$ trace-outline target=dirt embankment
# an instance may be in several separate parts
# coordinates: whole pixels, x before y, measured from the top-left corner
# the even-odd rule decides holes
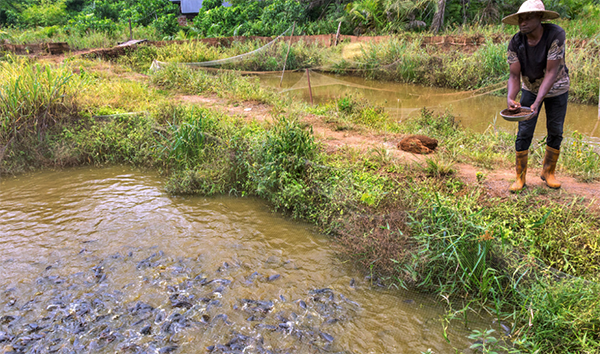
[[[397,134],[378,134],[356,131],[338,131],[331,125],[312,115],[306,115],[303,120],[312,126],[316,137],[322,142],[328,151],[333,152],[347,147],[365,151],[384,148],[391,158],[423,165],[427,157],[435,157],[435,155],[417,155],[399,150],[396,145],[404,136]],[[560,190],[549,190],[540,178],[541,166],[530,165],[528,171],[526,193],[534,191],[539,194],[544,194],[553,199],[570,199],[574,196],[581,196],[595,208],[600,207],[600,183],[582,183],[571,177],[564,176],[559,171],[557,175],[563,186]],[[519,197],[509,193],[508,188],[516,176],[512,168],[500,168],[490,171],[483,171],[471,165],[461,164],[455,166],[458,175],[466,184],[477,183],[485,187],[490,197],[512,198]],[[188,96],[181,96],[180,101],[189,104],[198,104],[250,119],[265,120],[271,119],[270,107],[260,104],[246,102],[238,106],[233,106],[225,100],[214,97]],[[471,50],[484,43],[486,39],[482,36],[432,36],[421,38],[423,45],[432,45]],[[78,54],[87,57],[97,57],[109,59],[123,55],[136,48],[137,43],[106,49],[81,50]],[[213,38],[197,40],[214,46],[229,46],[234,40],[272,40],[268,37],[231,37],[227,38]],[[335,36],[294,36],[293,41],[319,42],[325,46],[332,45]],[[389,36],[368,37],[342,36],[342,39],[353,43],[376,42],[390,39]],[[178,41],[162,41],[160,42],[147,42],[151,45],[164,46]],[[49,54],[51,61],[60,61],[64,54],[55,55]],[[507,38],[498,35],[493,41],[502,41]],[[484,174],[485,179],[477,178],[478,172]],[[589,45],[582,41],[579,46]]]
[[[505,41],[509,38],[500,34],[488,39],[482,35],[463,35],[429,36],[416,37],[412,36],[356,36],[342,35],[336,38],[335,34],[329,35],[293,36],[285,36],[281,38],[282,41],[294,43],[303,42],[309,44],[316,44],[326,47],[334,46],[338,43],[377,43],[391,40],[395,38],[400,38],[411,41],[421,39],[421,46],[434,46],[446,49],[453,48],[457,50],[471,51],[491,39],[495,44]],[[159,47],[172,44],[181,44],[189,41],[176,40],[170,41],[155,41],[137,40],[128,45],[119,44],[111,48],[102,48],[74,50],[65,42],[25,44],[20,45],[12,44],[1,44],[0,49],[6,51],[21,55],[51,56],[71,52],[76,55],[82,55],[88,57],[96,57],[107,59],[118,57],[136,49],[140,43]],[[217,46],[230,47],[234,41],[241,42],[256,41],[266,43],[274,39],[270,37],[251,36],[245,37],[238,36],[234,37],[210,38],[196,39],[191,41],[204,43],[210,46]]]
[[[425,155],[415,154],[403,151],[397,148],[398,143],[405,137],[400,134],[386,133],[382,134],[349,130],[337,131],[332,124],[324,123],[319,117],[312,115],[305,115],[302,119],[307,124],[311,125],[315,136],[324,146],[328,152],[333,153],[341,149],[350,148],[365,152],[375,149],[384,149],[391,158],[400,161],[412,163],[416,166],[425,166],[427,158],[436,158],[435,154]],[[529,165],[527,179],[527,186],[522,193],[536,193],[557,201],[572,202],[573,197],[578,196],[584,198],[582,202],[588,204],[595,209],[600,209],[600,182],[588,183],[579,182],[573,177],[566,176],[559,171],[556,176],[562,184],[562,188],[557,190],[549,189],[540,178],[541,166]],[[489,197],[510,198],[518,198],[520,194],[511,194],[508,189],[515,178],[514,168],[501,167],[493,170],[484,170],[468,164],[456,164],[454,168],[458,177],[466,184],[478,184],[484,187]],[[221,110],[225,113],[242,117],[248,120],[271,120],[270,106],[253,102],[245,102],[236,106],[229,104],[226,100],[215,97],[189,96],[180,96],[177,100],[187,104],[197,104],[209,108]],[[478,172],[486,177],[477,179]]]
[[[310,44],[318,44],[324,47],[330,47],[342,43],[377,43],[399,38],[410,41],[420,40],[422,47],[436,48],[443,51],[454,50],[472,53],[480,46],[489,41],[496,43],[508,42],[510,35],[496,34],[491,36],[477,35],[453,35],[437,36],[429,35],[357,36],[328,34],[328,35],[292,36],[285,36],[281,38],[282,41],[294,43],[302,42]],[[182,40],[162,41],[132,40],[132,41],[109,48],[76,49],[70,48],[66,42],[57,42],[26,44],[19,45],[6,43],[0,45],[0,50],[21,55],[50,56],[62,55],[64,53],[70,53],[87,57],[109,59],[118,57],[136,49],[140,43],[159,47],[172,44],[179,44],[187,42]],[[236,36],[234,37],[208,38],[196,39],[190,41],[205,43],[210,46],[217,46],[230,47],[234,41],[241,42],[256,41],[266,43],[273,40],[273,37],[250,36]],[[573,50],[591,46],[593,47],[592,53],[598,53],[600,49],[597,43],[586,40],[570,40],[569,45]]]

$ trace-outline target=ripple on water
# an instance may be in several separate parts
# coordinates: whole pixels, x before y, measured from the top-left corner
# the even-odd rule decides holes
[[[162,192],[160,180],[154,176],[119,167],[104,169],[77,169],[59,172],[47,172],[0,182],[0,307],[2,318],[0,322],[0,340],[15,349],[61,351],[198,352],[198,348],[208,348],[216,353],[230,351],[285,353],[326,352],[361,353],[418,352],[432,348],[437,353],[452,352],[453,347],[468,348],[464,330],[451,331],[451,345],[443,339],[439,318],[442,313],[424,297],[408,304],[398,291],[370,289],[370,283],[334,257],[326,238],[311,231],[309,226],[288,221],[272,214],[264,204],[250,199],[169,197]]]

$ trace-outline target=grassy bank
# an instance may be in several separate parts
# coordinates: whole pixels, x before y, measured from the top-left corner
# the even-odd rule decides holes
[[[454,175],[454,163],[467,162],[483,168],[512,163],[512,135],[492,132],[477,134],[459,128],[452,116],[423,111],[419,117],[401,126],[391,120],[384,111],[357,98],[345,98],[314,108],[290,101],[261,88],[256,81],[231,73],[213,74],[172,65],[145,78],[114,64],[106,71],[107,62],[73,60],[62,66],[41,65],[17,58],[1,63],[4,82],[0,88],[0,108],[4,116],[0,130],[0,172],[5,175],[50,166],[120,163],[156,168],[166,176],[166,189],[174,194],[233,195],[256,195],[269,202],[275,210],[315,224],[335,239],[341,253],[385,284],[435,293],[448,303],[449,318],[465,318],[470,311],[490,313],[511,332],[509,351],[539,353],[591,353],[600,351],[598,331],[598,291],[600,252],[596,239],[600,229],[600,215],[576,199],[563,200],[538,189],[507,199],[487,197],[483,183],[467,185]],[[395,160],[383,148],[360,151],[349,148],[327,151],[302,120],[309,113],[321,120],[355,132],[367,131],[424,134],[440,139],[440,152],[421,164]],[[173,98],[182,94],[206,95],[234,102],[253,101],[272,106],[273,116],[269,121],[249,121],[214,110],[185,104]],[[563,149],[561,170],[588,180],[597,180],[600,162],[590,146],[575,135]],[[544,146],[532,146],[532,159],[539,159]],[[486,350],[492,350],[495,344],[488,342]]]
[[[355,43],[342,43],[339,47],[326,48],[318,44],[296,43],[291,46],[286,67],[289,71],[308,68],[336,73],[358,75],[373,79],[414,83],[429,86],[446,87],[461,90],[474,90],[507,81],[508,69],[506,62],[506,49],[509,36],[500,41],[492,41],[499,35],[491,36],[481,45],[464,49],[457,45],[446,46],[433,44],[424,44],[424,37],[412,35],[408,37],[399,36],[379,43],[367,43],[360,47]],[[250,52],[261,47],[265,43],[259,42],[234,42],[231,47],[214,47],[194,41],[181,44],[173,44],[161,47],[144,46],[117,61],[144,73],[150,66],[153,60],[181,63],[193,63],[228,58]],[[600,38],[587,39],[584,43],[579,37],[567,41],[567,47],[571,49],[567,54],[567,64],[570,70],[571,82],[570,100],[577,102],[594,104],[598,102],[598,91],[600,87],[598,76]],[[288,44],[281,41],[249,57],[222,66],[220,68],[250,71],[272,71],[281,70],[288,52]],[[460,34],[467,38],[485,35]]]
[[[506,48],[509,39],[517,30],[516,26],[496,25],[472,25],[451,28],[439,35],[449,35],[465,43],[454,45],[425,44],[433,37],[431,33],[400,32],[392,35],[392,39],[379,43],[365,44],[362,48],[346,42],[332,49],[302,42],[292,45],[286,67],[290,70],[309,68],[326,71],[363,76],[369,78],[467,90],[477,89],[507,80]],[[567,34],[567,61],[572,82],[570,99],[575,102],[597,104],[600,85],[598,78],[600,43],[600,26],[597,21],[581,18],[573,20],[562,20],[553,21],[565,29]],[[174,44],[159,48],[146,46],[119,60],[141,72],[146,71],[153,60],[186,63],[227,58],[252,51],[262,46],[264,42],[234,42],[231,47],[212,47],[193,41],[194,37],[183,32],[171,38],[193,40],[184,44]],[[52,41],[65,41],[74,49],[101,47],[110,47],[129,38],[129,31],[124,24],[120,24],[108,33],[97,30],[89,30],[85,32],[70,31],[67,27],[52,26],[23,31],[9,28],[0,33],[0,40],[16,44]],[[227,69],[258,71],[281,70],[288,51],[288,44],[282,41],[252,56],[221,67]],[[164,39],[153,26],[141,26],[134,29],[134,37],[156,40]],[[476,39],[485,43],[475,47],[468,45]]]
[[[72,31],[65,27],[61,26],[39,27],[25,30],[14,28],[5,28],[0,31],[0,41],[12,44],[35,44],[51,42],[64,42],[68,43],[71,50],[76,50],[94,48],[110,48],[119,43],[129,40],[129,29],[126,24],[121,24],[114,29],[116,30],[110,32],[90,29],[84,32],[80,31]],[[153,27],[137,27],[133,26],[132,32],[135,39],[143,38],[149,40],[163,40],[163,36]]]

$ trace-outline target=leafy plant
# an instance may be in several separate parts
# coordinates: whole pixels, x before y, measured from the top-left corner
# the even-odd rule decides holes
[[[472,349],[480,350],[484,354],[500,354],[497,350],[498,345],[498,341],[492,334],[496,331],[492,329],[484,331],[473,330],[471,334],[467,337],[476,342],[469,347]]]
[[[67,18],[66,5],[64,0],[53,1],[47,0],[40,0],[40,2],[32,4],[27,7],[21,12],[20,16],[22,24],[26,26],[51,26],[64,24]]]

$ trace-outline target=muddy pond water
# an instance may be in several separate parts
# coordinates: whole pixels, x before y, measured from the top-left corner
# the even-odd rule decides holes
[[[330,241],[311,226],[293,221],[271,212],[263,202],[248,198],[171,197],[163,192],[161,179],[156,175],[123,167],[99,169],[83,168],[43,172],[0,180],[0,347],[4,352],[55,353],[206,353],[420,353],[430,348],[436,353],[455,353],[454,348],[464,351],[471,344],[466,337],[470,332],[459,322],[449,329],[449,343],[444,338],[440,319],[444,310],[430,297],[382,287],[336,257]],[[481,323],[476,328],[488,327]]]
[[[372,103],[385,107],[393,119],[401,121],[419,113],[423,107],[442,112],[447,110],[455,115],[463,126],[468,127],[477,132],[483,132],[487,129],[499,129],[510,132],[516,132],[517,123],[505,121],[498,113],[506,107],[506,97],[483,93],[479,91],[467,92],[459,92],[455,90],[366,79],[360,77],[335,75],[311,72],[310,77],[314,103],[320,103],[339,98],[349,94],[359,95]],[[590,142],[600,143],[600,134],[598,106],[569,103],[565,125],[565,137],[570,137],[573,131],[577,131],[585,136]],[[274,88],[305,101],[309,101],[308,81],[304,72],[290,72],[285,74],[281,87],[279,87],[280,75],[262,75],[258,77],[264,85]],[[535,132],[536,138],[542,138],[546,133],[545,127],[546,119],[543,108]]]

